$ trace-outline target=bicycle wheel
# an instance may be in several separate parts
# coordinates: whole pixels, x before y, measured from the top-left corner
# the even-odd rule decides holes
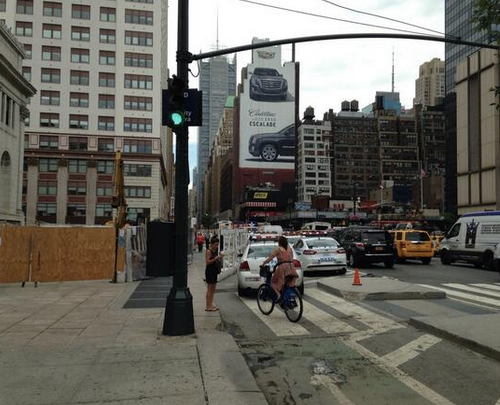
[[[263,283],[259,288],[257,294],[257,303],[260,310],[264,315],[269,315],[273,311],[275,303],[274,300],[274,292],[271,287]]]
[[[293,287],[288,287],[286,292],[284,294],[284,301],[283,305],[286,316],[290,322],[298,322],[301,318],[303,311],[303,304],[301,296],[297,288]]]

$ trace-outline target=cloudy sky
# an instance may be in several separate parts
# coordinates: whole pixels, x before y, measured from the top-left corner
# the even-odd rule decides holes
[[[189,48],[192,53],[207,52],[215,49],[217,41],[217,15],[219,46],[227,48],[251,43],[253,37],[266,38],[273,40],[305,36],[347,33],[397,32],[389,30],[338,21],[333,18],[412,31],[423,34],[438,34],[423,29],[347,10],[340,6],[378,15],[431,29],[440,33],[444,32],[444,1],[432,0],[367,0],[363,1],[331,0],[250,0],[265,4],[325,16],[329,19],[283,11],[238,0],[190,0],[190,29]],[[394,39],[352,39],[299,44],[296,48],[296,59],[301,65],[300,111],[310,105],[314,107],[318,119],[330,108],[339,111],[341,101],[357,99],[361,108],[374,101],[375,91],[391,91],[392,54],[394,49],[395,67],[395,91],[400,92],[401,103],[411,109],[419,65],[436,57],[444,59],[444,44],[440,43]],[[169,17],[169,65],[173,74],[176,70],[175,60],[177,20],[177,0],[170,0]],[[190,130],[190,168],[196,165],[196,130]],[[238,72],[251,61],[251,52],[238,53]],[[283,61],[292,60],[291,44],[282,47]],[[190,87],[198,87],[198,78],[190,78]],[[197,67],[193,62],[191,69],[196,75]]]

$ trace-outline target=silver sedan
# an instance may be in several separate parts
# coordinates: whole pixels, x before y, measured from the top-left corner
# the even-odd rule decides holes
[[[294,245],[294,249],[302,264],[302,269],[304,272],[325,271],[331,271],[340,274],[345,274],[346,270],[346,255],[345,251],[336,240],[330,237],[304,237],[298,240]]]

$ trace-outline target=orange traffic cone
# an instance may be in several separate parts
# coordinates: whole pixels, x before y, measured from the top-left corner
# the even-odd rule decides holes
[[[361,286],[362,284],[361,282],[359,272],[357,267],[355,270],[354,276],[354,280],[353,285],[356,286]]]

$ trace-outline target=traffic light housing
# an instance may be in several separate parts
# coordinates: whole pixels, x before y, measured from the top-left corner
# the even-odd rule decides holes
[[[166,125],[174,130],[185,126],[186,122],[185,102],[186,92],[185,84],[183,80],[174,75],[168,81],[168,89],[167,106],[165,120]]]

